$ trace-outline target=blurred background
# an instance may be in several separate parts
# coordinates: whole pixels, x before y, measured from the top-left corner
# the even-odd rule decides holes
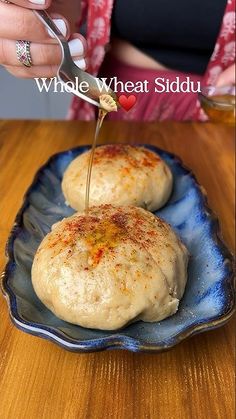
[[[53,93],[52,91],[40,93],[34,80],[18,79],[9,74],[1,65],[0,67],[0,119],[16,119],[20,118],[27,119],[65,119],[71,98],[71,95],[67,93]]]

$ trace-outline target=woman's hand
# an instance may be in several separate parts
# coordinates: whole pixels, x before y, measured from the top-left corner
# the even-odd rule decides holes
[[[235,64],[233,64],[221,73],[218,78],[216,82],[216,85],[217,87],[230,86],[234,84],[235,84]]]
[[[51,6],[52,0],[15,0],[10,4],[0,1],[0,65],[3,65],[9,72],[15,76],[24,78],[45,77],[49,78],[55,76],[61,60],[61,49],[57,42],[30,9],[48,9],[49,12],[58,28],[69,41],[69,45],[72,57],[75,62],[80,68],[85,69],[86,65],[85,57],[86,51],[86,42],[82,35],[73,32],[75,21],[78,19],[80,11],[79,6],[80,2],[77,0],[55,0]],[[17,59],[16,48],[16,40],[24,40],[31,41],[30,49],[32,60],[32,67],[26,67]]]

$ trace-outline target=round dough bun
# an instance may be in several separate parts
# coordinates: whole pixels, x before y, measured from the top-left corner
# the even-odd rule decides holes
[[[91,208],[88,215],[84,213],[78,213],[54,225],[51,232],[44,238],[36,253],[32,269],[32,280],[35,291],[40,300],[58,317],[68,322],[88,328],[112,330],[120,328],[131,322],[139,319],[149,322],[159,321],[175,313],[178,308],[179,301],[184,292],[187,276],[188,251],[168,224],[161,219],[143,209],[136,207],[115,207],[110,204]]]
[[[117,206],[122,205],[130,205],[139,206],[149,210],[154,211],[163,206],[167,201],[171,193],[172,187],[172,175],[170,170],[166,163],[155,153],[143,147],[132,146],[123,144],[111,145],[100,146],[96,148],[93,163],[90,190],[90,205],[111,204]],[[90,151],[88,151],[79,156],[72,161],[65,172],[62,183],[62,189],[65,197],[70,206],[78,211],[83,211],[85,204],[85,197],[87,170]]]

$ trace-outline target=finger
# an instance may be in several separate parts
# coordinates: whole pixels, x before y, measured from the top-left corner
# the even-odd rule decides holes
[[[56,76],[58,68],[58,66],[52,66],[54,65],[46,66],[38,66],[26,67],[22,65],[23,66],[5,66],[6,70],[11,74],[16,77],[17,77],[25,79],[31,79],[36,77],[39,78],[51,78]]]
[[[27,40],[35,42],[45,42],[56,43],[57,41],[52,36],[52,35],[42,23],[34,14],[31,10],[27,9],[11,4],[5,4],[0,1],[0,14],[1,18],[0,33],[0,38],[10,39],[14,40],[19,39]],[[70,34],[69,26],[67,20],[60,16],[53,15],[54,22],[61,32],[68,38]]]
[[[75,56],[79,58],[81,57],[85,57],[87,54],[87,42],[85,38],[80,34],[76,33],[74,33],[70,38],[69,42],[68,42],[71,54],[71,55]],[[73,52],[72,44],[73,44],[74,40],[79,40],[81,42],[82,46],[82,53],[75,55]],[[76,46],[76,43],[79,41],[76,41],[75,44]],[[73,42],[71,42],[72,40]]]
[[[21,67],[17,66],[5,66],[5,67],[9,73],[10,73],[16,77],[27,79],[38,78],[51,78],[57,76],[58,66],[53,65],[47,66],[39,66],[25,67],[22,65]],[[77,66],[83,70],[85,70],[87,65],[87,63],[86,59],[82,59],[75,62]]]
[[[46,9],[49,7],[50,7],[52,0],[14,0],[12,3],[19,6],[26,8],[35,9]]]
[[[54,65],[59,65],[61,61],[62,54],[61,53],[61,49],[59,45],[32,43],[31,42],[30,48],[30,52],[33,64],[33,65],[37,66]],[[13,66],[22,66],[17,57],[16,50],[16,41],[0,39],[0,63],[4,65]],[[85,48],[83,43],[79,36],[76,36],[68,42],[69,47],[73,60],[77,61],[85,56]]]
[[[216,82],[216,86],[218,87],[229,86],[235,84],[235,65],[236,64],[232,65],[220,74]]]

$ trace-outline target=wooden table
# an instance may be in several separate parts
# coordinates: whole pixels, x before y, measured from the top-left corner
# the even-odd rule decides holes
[[[140,419],[144,418],[183,419],[234,418],[234,356],[233,321],[216,330],[196,336],[167,352],[160,354],[142,354],[123,351],[110,351],[87,354],[70,353],[45,340],[28,335],[18,330],[11,324],[6,303],[1,294],[0,299],[0,419],[23,419],[74,419],[87,418],[96,419],[109,418]],[[234,217],[234,153],[233,128],[214,124],[170,123],[150,124],[134,123],[108,123],[103,126],[99,142],[143,142],[157,145],[169,151],[177,153],[194,172],[208,193],[210,205],[219,216],[225,240],[232,251],[234,247],[233,221]],[[81,144],[91,143],[95,124],[83,122],[54,122],[0,121],[0,242],[1,250],[0,267],[3,271],[5,262],[4,247],[17,210],[21,204],[23,195],[31,182],[35,172],[53,153]]]

